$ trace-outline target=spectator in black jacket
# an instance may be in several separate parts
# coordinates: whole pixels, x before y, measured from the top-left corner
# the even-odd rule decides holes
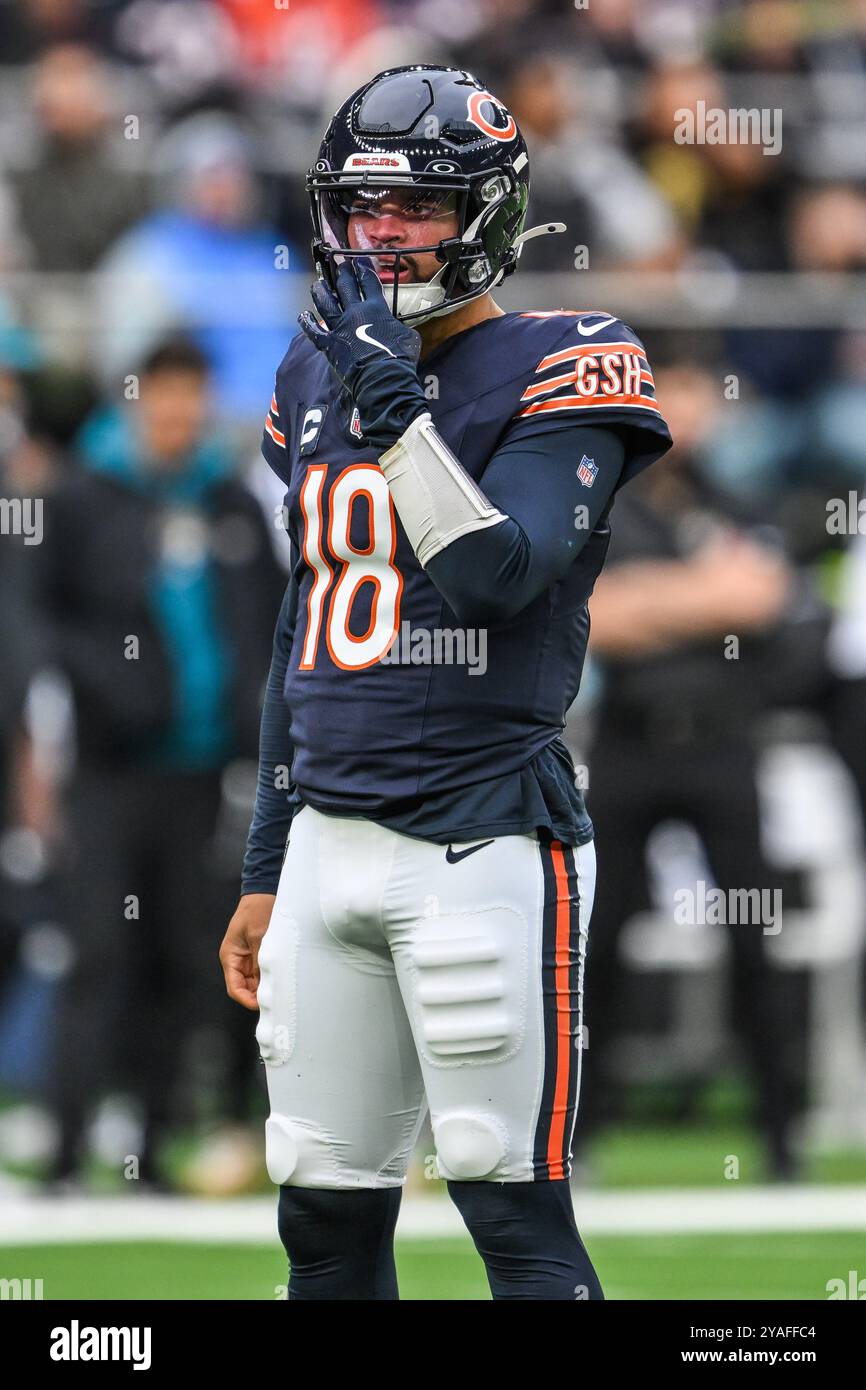
[[[77,956],[59,1025],[53,1100],[61,1125],[61,1143],[53,1177],[68,1178],[79,1165],[88,1110],[125,1062],[145,1113],[145,1142],[136,1176],[159,1182],[158,1146],[172,1115],[172,1092],[184,1041],[198,1024],[231,1026],[220,989],[215,932],[224,915],[214,877],[213,846],[225,769],[232,759],[256,755],[263,665],[284,586],[259,505],[233,474],[234,459],[209,431],[209,365],[193,345],[177,340],[155,349],[127,390],[138,398],[104,409],[87,422],[80,437],[80,464],[47,506],[41,594],[55,661],[69,676],[76,714],[77,764],[67,799],[70,843],[69,908]]]
[[[34,66],[32,77],[32,106],[38,134],[33,162],[12,172],[11,181],[17,199],[19,219],[35,270],[68,272],[92,270],[116,239],[142,216],[149,202],[147,180],[140,173],[123,166],[124,156],[129,157],[130,141],[123,138],[123,114],[113,110],[108,75],[96,53],[87,45],[70,43],[48,49]]]

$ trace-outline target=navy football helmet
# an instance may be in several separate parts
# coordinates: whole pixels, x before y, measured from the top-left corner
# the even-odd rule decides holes
[[[349,246],[348,221],[352,212],[399,194],[401,207],[424,217],[455,211],[458,217],[456,234],[428,245],[375,249],[377,263],[393,255],[393,281],[383,286],[395,317],[414,324],[448,312],[490,290],[516,269],[522,243],[531,236],[565,229],[558,223],[523,232],[529,193],[529,161],[525,143],[511,112],[467,71],[433,65],[416,65],[384,71],[360,88],[335,112],[305,183],[311,199],[314,230],[313,255],[319,272],[333,288],[342,261],[371,252]],[[401,259],[420,252],[433,252],[442,265],[430,281],[400,284]]]

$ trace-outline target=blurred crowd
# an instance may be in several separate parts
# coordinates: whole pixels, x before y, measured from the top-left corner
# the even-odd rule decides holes
[[[589,764],[589,811],[622,863],[601,877],[587,1008],[608,1021],[619,990],[618,931],[640,900],[647,840],[658,823],[679,816],[699,829],[717,882],[759,887],[776,881],[759,847],[757,733],[768,710],[804,710],[846,768],[861,809],[866,807],[866,539],[827,528],[827,499],[861,495],[866,474],[866,329],[843,294],[838,319],[820,311],[823,278],[866,273],[866,0],[409,0],[0,0],[0,785],[5,809],[0,851],[0,1096],[0,1163],[30,1153],[8,1117],[26,1100],[49,1122],[38,1156],[52,1182],[74,1182],[94,1145],[95,1103],[111,1093],[129,1096],[140,1179],[164,1186],[170,1142],[195,1127],[215,1140],[189,1181],[201,1191],[242,1188],[260,1161],[249,1135],[266,1104],[249,1019],[222,997],[216,950],[236,893],[254,781],[258,712],[287,561],[276,490],[257,454],[261,421],[304,294],[311,229],[303,178],[334,107],[373,72],[408,62],[450,62],[474,70],[515,112],[531,150],[530,223],[561,219],[569,232],[527,252],[527,268],[571,279],[570,307],[583,307],[578,251],[591,271],[789,275],[793,309],[788,321],[747,328],[708,315],[687,332],[607,303],[644,337],[676,444],[671,460],[618,503],[610,563],[595,600],[593,660],[574,735]],[[806,1104],[804,1068],[773,1040],[797,1041],[791,1002],[778,993],[763,943],[746,934],[734,942],[733,1032],[743,1045],[772,1172],[793,1173],[792,1126]],[[758,143],[677,143],[677,111],[760,107],[783,112],[783,139],[772,155]],[[586,1056],[586,1135],[608,1116],[615,1028],[604,1021]],[[729,632],[746,634],[736,666],[711,656]]]

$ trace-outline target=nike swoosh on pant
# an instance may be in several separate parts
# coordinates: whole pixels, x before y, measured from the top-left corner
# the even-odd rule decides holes
[[[470,855],[494,843],[492,839],[459,852],[455,852],[449,843],[446,853],[446,861],[450,864],[454,864],[464,859]]]

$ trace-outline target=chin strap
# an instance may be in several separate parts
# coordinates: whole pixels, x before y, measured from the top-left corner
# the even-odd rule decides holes
[[[552,234],[564,233],[567,229],[566,224],[559,222],[540,224],[520,234],[513,243],[513,247],[516,251],[526,242],[537,237]]]
[[[419,315],[413,321],[416,325],[431,318],[446,315],[470,301],[465,299],[459,304],[447,305],[425,304],[430,289],[442,292],[440,283],[448,266],[444,264],[430,280],[420,285],[413,283],[398,287],[397,294],[398,311],[413,313],[419,309],[428,308],[423,317]],[[544,235],[563,233],[567,231],[567,225],[561,221],[538,225],[520,234],[513,243],[513,248],[519,257],[523,244],[528,241]],[[482,212],[473,224],[464,232],[463,241],[471,241],[485,212]],[[485,289],[479,290],[475,298],[499,285],[504,277],[504,271],[500,273]]]

